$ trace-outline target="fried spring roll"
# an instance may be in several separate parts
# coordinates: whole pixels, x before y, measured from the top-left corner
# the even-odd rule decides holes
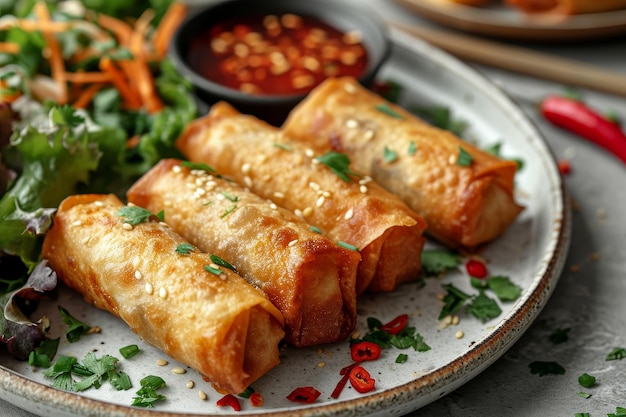
[[[317,227],[331,240],[356,247],[361,255],[357,276],[357,295],[365,291],[391,291],[400,283],[416,279],[421,265],[421,252],[424,242],[425,222],[398,198],[367,178],[354,176],[345,181],[317,160],[304,146],[291,140],[278,129],[254,117],[241,114],[224,102],[213,105],[208,115],[191,123],[175,145],[189,160],[208,163],[217,171],[232,178],[263,198],[274,200],[276,204],[296,213],[309,223]]]
[[[283,127],[287,134],[319,151],[333,150],[346,153],[351,159],[356,170],[366,173],[390,191],[402,198],[410,207],[423,216],[428,224],[427,233],[449,246],[472,249],[499,236],[523,209],[515,201],[513,196],[514,178],[517,167],[513,161],[503,161],[461,140],[451,133],[431,126],[398,106],[386,102],[383,98],[359,85],[354,79],[346,77],[339,79],[330,79],[316,89],[290,113]],[[472,158],[470,166],[461,166],[457,162],[462,149]]]
[[[54,219],[54,225],[45,237],[42,255],[64,283],[82,294],[88,302],[121,318],[147,343],[161,349],[171,357],[195,369],[219,389],[234,393],[241,393],[254,381],[279,363],[278,346],[283,335],[281,314],[262,293],[232,271],[212,265],[209,255],[196,250],[186,255],[177,253],[177,247],[188,242],[159,221],[149,220],[132,226],[128,217],[121,216],[119,210],[125,205],[114,195],[78,195],[69,197],[62,202]]]
[[[296,346],[307,346],[344,340],[353,330],[356,323],[356,274],[360,257],[357,252],[339,246],[325,237],[311,230],[309,225],[290,212],[209,171],[182,167],[180,161],[169,159],[160,162],[128,190],[128,201],[154,212],[164,211],[166,222],[178,233],[205,252],[217,255],[233,266],[239,274],[263,291],[285,318],[285,340]]]
[[[527,13],[538,14],[570,15],[577,14],[607,12],[626,8],[626,0],[534,0],[506,0],[505,3],[511,6],[516,7]]]

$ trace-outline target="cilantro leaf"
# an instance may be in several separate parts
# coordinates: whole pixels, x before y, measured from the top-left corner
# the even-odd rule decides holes
[[[487,281],[487,286],[496,294],[500,301],[513,301],[519,298],[522,292],[521,288],[515,284],[511,282],[509,278],[504,276],[496,276],[490,277]]]
[[[210,257],[211,261],[217,265],[218,265],[236,272],[236,268],[231,264],[220,257],[214,254],[211,254]]]
[[[544,376],[550,374],[554,374],[561,375],[566,373],[565,369],[561,365],[554,361],[550,362],[544,361],[535,361],[529,364],[530,370],[532,374],[537,374],[540,376]]]
[[[188,255],[194,250],[194,246],[188,243],[183,243],[176,246],[175,253],[183,255]]]
[[[428,277],[438,276],[450,269],[453,269],[459,266],[461,262],[459,255],[448,250],[434,249],[423,250],[421,255],[422,273]]]
[[[124,206],[117,211],[116,215],[124,218],[124,222],[128,223],[132,225],[136,225],[146,221],[151,217],[155,215],[147,209],[137,206]]]
[[[611,417],[626,417],[626,407],[616,407],[616,412],[614,413],[610,413],[606,416]]]
[[[423,118],[434,126],[451,132],[460,137],[463,135],[468,125],[467,121],[461,120],[457,120],[452,117],[452,112],[448,107],[442,106],[433,106],[431,107],[413,107],[409,110],[422,118]]]
[[[314,159],[325,165],[334,173],[338,176],[343,180],[347,182],[351,181],[349,175],[359,176],[359,174],[353,172],[349,169],[350,161],[349,157],[346,154],[332,151],[320,156]]]
[[[384,148],[384,152],[383,156],[386,163],[390,163],[395,162],[398,158],[398,153],[386,146]]]
[[[486,322],[491,319],[499,316],[502,312],[502,311],[496,302],[485,294],[484,291],[481,291],[478,296],[474,297],[470,303],[467,308],[468,312],[483,322]]]
[[[562,343],[568,340],[568,334],[571,329],[570,328],[567,328],[563,329],[558,329],[553,332],[550,336],[549,338],[553,343],[558,344]]]
[[[375,105],[375,109],[380,112],[389,116],[395,119],[404,119],[404,116],[393,109],[390,105],[386,103],[383,103]]]
[[[156,393],[158,389],[165,387],[166,383],[163,379],[157,376],[150,375],[141,379],[140,382],[141,388],[136,393],[137,396],[133,398],[132,406],[153,408],[155,402],[165,400],[166,396]]]
[[[216,171],[214,168],[205,163],[195,163],[188,161],[181,161],[181,166],[188,168],[191,170],[197,170],[206,171],[211,173],[215,173]]]
[[[66,336],[67,340],[71,343],[77,342],[81,336],[87,333],[91,330],[91,326],[88,325],[76,319],[65,309],[61,306],[58,306],[58,310],[62,318],[63,322],[70,327],[66,330]]]
[[[605,360],[607,361],[616,360],[620,360],[626,357],[626,349],[620,347],[616,347],[606,356]]]
[[[473,158],[471,154],[466,151],[463,147],[459,146],[459,154],[456,163],[457,165],[467,167],[471,165],[473,161]]]
[[[444,304],[437,319],[441,320],[447,316],[452,314],[461,308],[467,300],[471,299],[471,296],[462,291],[451,284],[445,284],[441,286],[448,292],[443,298]]]

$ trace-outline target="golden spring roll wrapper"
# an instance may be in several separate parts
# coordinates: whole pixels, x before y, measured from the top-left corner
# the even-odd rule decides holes
[[[626,9],[626,0],[505,0],[505,4],[518,8],[527,13],[536,14],[566,15],[606,12],[622,9]]]
[[[315,89],[290,113],[283,127],[288,135],[320,151],[333,150],[347,154],[351,159],[356,170],[366,173],[404,201],[428,222],[427,233],[449,246],[472,249],[501,235],[523,209],[515,202],[513,193],[514,177],[517,167],[515,162],[501,160],[460,139],[451,133],[434,127],[363,87],[351,77],[329,79]],[[469,168],[456,164],[461,147],[474,158]],[[386,149],[397,153],[397,158],[390,162],[385,158]]]
[[[185,157],[196,162],[205,162],[262,197],[273,200],[276,204],[296,213],[309,223],[319,228],[327,237],[336,242],[343,242],[358,248],[362,257],[357,274],[357,295],[365,291],[391,291],[400,283],[417,279],[421,265],[421,253],[424,242],[423,232],[426,226],[424,220],[399,199],[366,177],[356,178],[348,182],[343,180],[323,164],[319,163],[307,147],[292,140],[278,129],[252,116],[243,115],[225,102],[214,104],[209,114],[191,123],[175,144]]]
[[[299,347],[340,341],[349,336],[356,325],[356,275],[361,256],[355,251],[338,246],[327,238],[311,230],[309,225],[289,211],[279,207],[231,181],[203,170],[184,168],[179,160],[169,159],[160,162],[128,190],[128,200],[153,212],[164,211],[166,223],[201,250],[219,256],[234,266],[239,274],[266,294],[269,299],[281,312],[285,319],[286,341]]]
[[[219,276],[207,271],[204,267],[211,264],[210,255],[197,251],[184,255],[176,253],[176,247],[188,242],[164,224],[153,220],[134,225],[131,230],[124,229],[124,218],[116,214],[123,205],[115,195],[72,195],[61,203],[55,216],[53,226],[45,237],[42,254],[63,282],[83,295],[86,301],[121,318],[145,342],[160,349],[174,359],[195,369],[218,389],[233,393],[239,393],[279,363],[278,346],[283,336],[281,313],[256,289],[232,271],[223,269]]]

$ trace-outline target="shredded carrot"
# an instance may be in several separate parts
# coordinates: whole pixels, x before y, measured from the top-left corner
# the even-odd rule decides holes
[[[102,27],[107,29],[113,33],[121,45],[129,45],[133,32],[132,27],[127,23],[119,19],[105,14],[99,13],[97,16],[97,23]]]
[[[104,83],[94,83],[83,89],[77,98],[72,104],[74,108],[86,108],[92,101],[94,97],[97,93],[99,91],[104,87]]]
[[[4,53],[15,54],[19,53],[20,49],[19,45],[17,43],[9,42],[0,42],[0,53]]]
[[[184,3],[176,2],[169,7],[159,24],[152,39],[157,58],[162,59],[166,54],[169,47],[169,43],[178,27],[186,17],[188,8]]]
[[[117,88],[126,106],[131,109],[139,109],[141,106],[141,102],[140,98],[129,86],[124,73],[118,69],[113,61],[108,57],[103,57],[100,61],[100,69],[104,72],[110,75],[112,84]]]
[[[93,83],[100,83],[107,82],[111,81],[111,74],[106,73],[102,72],[65,72],[64,77],[67,81],[80,84]]]
[[[139,143],[141,139],[141,136],[139,135],[135,135],[133,136],[127,140],[126,144],[126,148],[128,149],[132,149],[136,147]]]
[[[25,31],[30,32],[37,31],[53,33],[60,33],[65,32],[72,28],[73,25],[69,22],[42,21],[38,21],[25,19],[8,19],[0,23],[0,30],[7,30],[14,27],[17,27]]]
[[[43,29],[42,33],[47,44],[50,54],[48,59],[50,64],[52,77],[58,85],[60,93],[59,98],[59,104],[66,104],[68,99],[67,88],[64,76],[65,72],[65,66],[60,46],[52,32]],[[45,24],[50,22],[50,16],[46,4],[42,1],[40,1],[35,4],[34,9],[35,15],[41,22]]]
[[[145,41],[148,30],[150,26],[150,22],[154,16],[154,12],[149,8],[137,19],[134,32],[129,45],[130,50],[134,57],[132,62],[133,74],[128,74],[129,78],[135,77],[137,90],[147,111],[150,113],[158,112],[163,108],[163,104],[158,95],[155,89],[155,85],[153,76],[146,59]]]

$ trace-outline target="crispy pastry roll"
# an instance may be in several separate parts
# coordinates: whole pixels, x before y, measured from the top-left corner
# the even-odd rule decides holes
[[[169,227],[151,219],[132,225],[133,213],[121,215],[122,202],[114,195],[79,195],[69,197],[62,202],[54,219],[54,225],[45,237],[42,255],[67,285],[81,293],[88,302],[121,318],[147,343],[159,348],[173,358],[195,369],[218,388],[233,393],[238,393],[279,363],[278,346],[283,335],[281,314],[263,294],[234,272],[213,264],[209,255],[196,250],[183,254],[176,250],[190,244]]]
[[[353,78],[329,79],[316,89],[290,113],[284,125],[285,133],[319,151],[335,150],[347,154],[351,159],[355,169],[373,177],[376,181],[401,198],[428,222],[427,233],[449,246],[470,249],[495,238],[502,233],[521,211],[513,196],[514,176],[517,168],[514,162],[500,160],[459,139],[451,133],[431,126],[361,86]],[[456,162],[462,150],[471,156],[471,165],[462,167]]]
[[[178,233],[205,252],[217,255],[232,265],[239,274],[264,292],[285,318],[285,339],[296,346],[306,346],[343,340],[353,331],[356,321],[356,273],[360,258],[357,252],[339,246],[325,237],[311,230],[310,226],[291,212],[277,206],[213,172],[181,166],[180,160],[162,160],[128,190],[128,200],[153,212],[164,211],[166,222]]]
[[[377,291],[391,291],[400,283],[415,279],[418,275],[421,264],[420,256],[424,241],[425,222],[398,198],[367,178],[354,176],[343,179],[322,163],[303,145],[291,140],[278,129],[252,116],[241,114],[224,102],[214,105],[208,115],[193,122],[177,141],[177,146],[189,160],[208,163],[219,172],[232,178],[255,193],[295,213],[319,229],[331,240],[356,247],[362,255],[357,274],[357,295],[366,290]]]
[[[505,0],[506,4],[519,8],[525,12],[530,13],[546,13],[558,15],[566,15],[590,13],[605,12],[626,8],[626,0]]]

